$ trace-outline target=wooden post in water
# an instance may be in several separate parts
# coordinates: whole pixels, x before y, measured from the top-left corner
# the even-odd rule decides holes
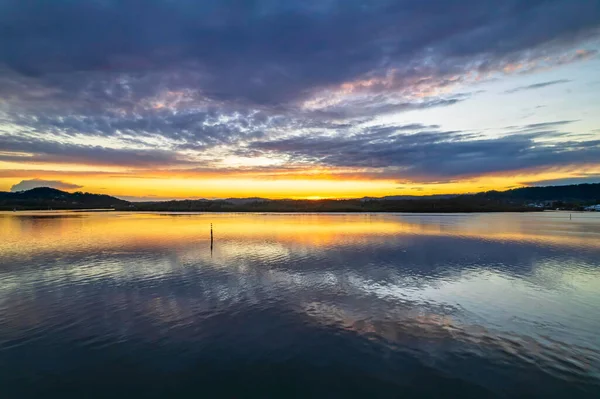
[[[211,255],[212,257],[213,243],[213,231],[212,222],[210,225],[210,243]]]

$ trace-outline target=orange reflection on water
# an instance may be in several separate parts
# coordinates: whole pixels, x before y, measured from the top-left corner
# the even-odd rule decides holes
[[[196,245],[206,248],[210,238],[210,224],[214,226],[215,242],[226,244],[232,251],[236,244],[242,252],[246,244],[275,243],[284,245],[295,244],[317,247],[328,247],[349,242],[358,243],[362,240],[408,235],[457,236],[488,240],[503,241],[537,242],[545,245],[568,246],[593,246],[600,235],[600,219],[579,214],[576,221],[564,220],[555,215],[540,214],[524,215],[514,214],[492,215],[395,215],[373,214],[181,214],[94,212],[0,212],[0,231],[3,238],[0,248],[0,256],[27,256],[50,252],[65,254],[76,252],[154,250],[188,248]],[[587,233],[581,235],[581,228]]]
[[[92,249],[96,251],[115,250],[153,249],[187,247],[196,243],[205,243],[210,240],[210,224],[214,225],[214,236],[216,240],[236,240],[292,242],[320,246],[330,245],[336,242],[363,236],[388,235],[423,232],[423,226],[399,223],[391,220],[365,215],[357,216],[335,215],[266,215],[244,214],[179,214],[60,212],[28,212],[8,213],[0,213],[0,230],[5,238],[0,248],[1,254],[32,254],[38,252],[57,252],[66,253]]]

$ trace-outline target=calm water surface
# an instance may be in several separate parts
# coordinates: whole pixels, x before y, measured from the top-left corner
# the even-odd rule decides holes
[[[600,215],[559,213],[474,215],[373,215],[176,214],[11,212],[0,214],[0,398],[344,398],[481,397],[600,398]],[[214,225],[214,245],[210,245],[210,222]]]

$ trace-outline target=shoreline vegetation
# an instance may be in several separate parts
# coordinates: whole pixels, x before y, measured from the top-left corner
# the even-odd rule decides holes
[[[129,202],[112,196],[78,192],[72,193],[46,187],[42,187],[20,192],[0,192],[0,210],[8,211],[33,210],[77,210],[112,209],[119,211],[205,212],[261,212],[268,213],[321,212],[358,213],[383,212],[448,213],[501,212],[536,212],[555,209],[576,211],[584,210],[591,205],[600,204],[600,183],[563,186],[527,187],[500,192],[492,191],[474,194],[413,197],[397,196],[378,198],[367,197],[355,199],[293,200],[289,199],[275,200],[256,198],[212,200],[181,200],[154,202]]]
[[[496,212],[520,212],[539,211],[543,210],[508,204],[503,204],[492,201],[481,202],[477,201],[464,201],[463,199],[425,200],[330,200],[274,200],[240,204],[235,204],[225,201],[170,201],[161,203],[137,204],[130,208],[121,210],[144,211],[187,212],[249,212],[272,213],[364,213],[381,212],[447,213]]]

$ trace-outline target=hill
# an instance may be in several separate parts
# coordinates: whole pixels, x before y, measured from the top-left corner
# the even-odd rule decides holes
[[[585,184],[561,186],[529,187],[519,188],[501,192],[497,191],[491,191],[477,194],[475,195],[488,198],[503,199],[508,199],[518,201],[550,201],[577,202],[596,201],[600,200],[600,183],[594,184]]]
[[[139,203],[133,204],[130,210],[148,211],[193,212],[314,212],[414,212],[425,213],[456,212],[503,212],[512,211],[516,212],[541,210],[531,208],[519,203],[468,196],[437,200],[364,200],[360,199],[340,200],[278,200],[260,201],[242,204],[235,204],[225,201],[172,201],[161,203]]]
[[[70,193],[55,189],[46,187],[41,187],[25,191],[17,192],[0,192],[0,210],[11,210],[15,209],[20,210],[57,209],[100,209],[121,208],[129,206],[129,202],[111,196],[78,192]]]
[[[424,212],[495,212],[518,211],[539,211],[545,209],[583,209],[584,205],[600,203],[600,184],[582,184],[580,185],[545,187],[529,187],[510,190],[502,192],[492,191],[475,194],[457,195],[405,196],[390,196],[378,198],[368,197],[345,200],[269,200],[262,198],[231,199],[221,200],[191,200],[145,203],[136,203],[132,205],[133,209],[149,211],[242,212]]]
[[[133,211],[222,212],[452,212],[494,212],[517,211],[536,211],[555,208],[578,210],[585,206],[600,203],[600,184],[579,184],[581,185],[519,188],[502,192],[492,191],[474,194],[426,196],[422,197],[398,196],[341,200],[270,200],[257,197],[253,198],[217,200],[186,200],[155,202],[141,202],[133,203],[110,196],[78,192],[70,193],[50,188],[39,188],[15,193],[9,192],[0,192],[0,210],[69,209],[111,209]]]

